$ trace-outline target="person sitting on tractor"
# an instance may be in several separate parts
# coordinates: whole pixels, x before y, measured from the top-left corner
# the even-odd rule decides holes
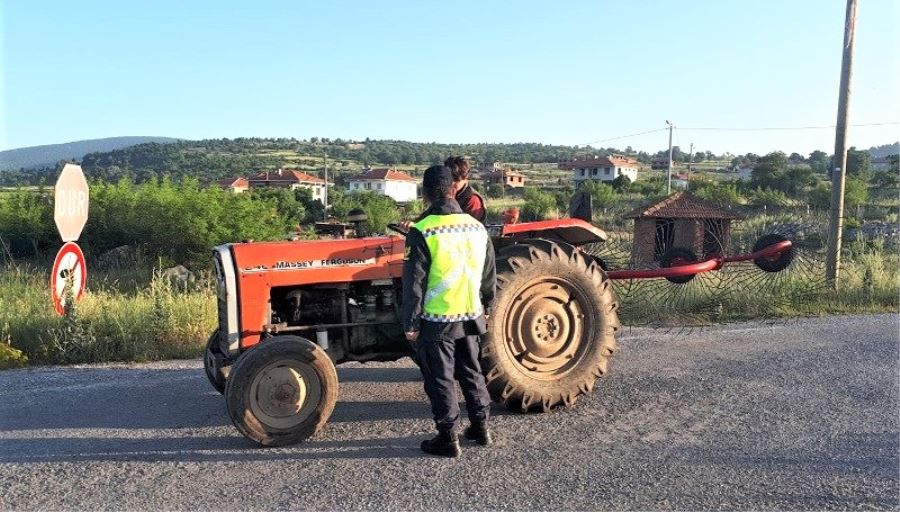
[[[403,279],[402,321],[406,339],[411,343],[417,343],[416,350],[438,435],[421,443],[421,449],[428,454],[455,457],[461,453],[456,426],[460,416],[454,376],[460,381],[471,425],[463,431],[465,437],[485,447],[493,441],[487,426],[490,398],[479,362],[480,338],[486,331],[486,314],[494,298],[496,287],[496,268],[492,244],[484,226],[469,214],[464,213],[453,196],[454,186],[452,170],[445,166],[432,166],[423,175],[423,195],[429,206],[422,219],[414,224],[407,235]]]

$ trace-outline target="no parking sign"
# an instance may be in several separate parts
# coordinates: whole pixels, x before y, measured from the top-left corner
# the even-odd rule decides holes
[[[84,292],[87,278],[85,259],[80,247],[75,242],[67,242],[58,252],[53,266],[50,285],[54,308],[58,314],[63,315],[65,311],[66,302],[70,296],[76,301],[81,298]],[[67,284],[71,284],[71,295],[66,294]]]

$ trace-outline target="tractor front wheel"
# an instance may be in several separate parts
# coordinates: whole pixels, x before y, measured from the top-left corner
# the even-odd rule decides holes
[[[204,367],[207,378],[214,389],[220,394],[224,393],[226,385],[226,378],[220,365],[222,358],[218,343],[219,339],[219,330],[212,333],[207,342],[204,354]]]
[[[497,402],[519,411],[546,411],[558,405],[573,405],[578,397],[591,391],[596,379],[606,373],[608,360],[615,350],[614,334],[618,327],[617,304],[610,282],[596,261],[571,246],[543,240],[533,240],[503,249],[497,259],[498,287],[482,348],[482,367],[491,396]]]
[[[338,394],[338,380],[335,368],[327,353],[309,340],[295,336],[276,336],[261,343],[238,358],[229,375],[225,392],[228,413],[235,427],[246,437],[264,446],[279,446],[293,444],[306,440],[322,428],[332,413]]]

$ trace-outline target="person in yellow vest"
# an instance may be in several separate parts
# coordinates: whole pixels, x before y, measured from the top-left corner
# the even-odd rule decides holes
[[[413,225],[406,238],[406,258],[404,262],[402,316],[406,339],[415,344],[438,435],[421,443],[421,449],[429,454],[453,457],[460,456],[461,450],[456,429],[459,417],[458,399],[456,393],[455,374],[463,391],[470,424],[464,431],[464,437],[483,446],[491,444],[492,440],[488,425],[490,399],[479,362],[480,338],[486,331],[486,316],[495,294],[496,272],[493,247],[484,226],[476,219],[462,211],[453,194],[454,190],[452,171],[446,166],[432,166],[423,175],[423,195],[429,206],[424,217]]]

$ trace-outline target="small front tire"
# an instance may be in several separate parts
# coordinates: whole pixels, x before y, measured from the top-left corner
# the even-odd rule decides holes
[[[335,366],[325,351],[307,339],[295,336],[276,336],[251,349],[240,357],[231,370],[225,392],[228,413],[235,427],[246,437],[263,446],[282,446],[302,442],[321,430],[333,411],[338,395],[338,380]]]

